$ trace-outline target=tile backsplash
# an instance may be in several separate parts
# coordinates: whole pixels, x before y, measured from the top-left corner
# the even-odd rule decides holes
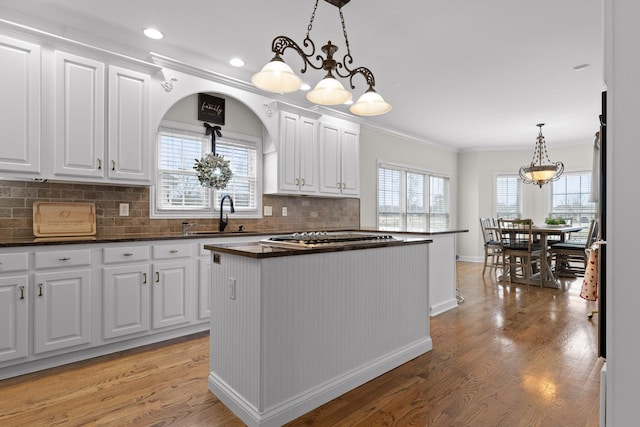
[[[33,203],[39,201],[92,202],[96,203],[97,231],[98,235],[180,233],[184,220],[198,224],[193,230],[217,230],[218,218],[205,219],[201,218],[153,219],[149,218],[149,187],[141,187],[64,183],[14,181],[0,180],[0,238],[25,237],[33,237]],[[360,203],[359,199],[263,195],[263,206],[272,206],[273,216],[258,219],[236,218],[230,213],[228,230],[235,231],[241,224],[246,231],[322,230],[343,229],[358,229],[360,224]],[[119,203],[129,203],[129,216],[119,216]],[[287,207],[287,217],[282,217],[282,207]]]

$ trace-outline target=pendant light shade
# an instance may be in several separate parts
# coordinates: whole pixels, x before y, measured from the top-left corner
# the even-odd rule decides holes
[[[359,98],[357,102],[350,107],[350,111],[354,114],[362,116],[372,116],[384,114],[391,110],[391,105],[384,100],[375,90],[369,89]]]
[[[289,93],[299,90],[303,83],[301,78],[295,74],[291,68],[283,61],[279,57],[275,57],[263,67],[261,71],[252,76],[251,81],[258,88],[268,91],[278,93]]]
[[[344,88],[340,82],[328,74],[327,76],[318,83],[315,88],[307,93],[306,98],[311,102],[321,105],[336,105],[343,104],[352,98],[352,94]]]

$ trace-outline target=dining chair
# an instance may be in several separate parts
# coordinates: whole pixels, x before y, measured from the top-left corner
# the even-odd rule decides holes
[[[590,222],[588,234],[586,239],[577,241],[573,240],[569,240],[564,242],[555,243],[549,246],[550,255],[556,275],[573,276],[584,276],[588,260],[589,249],[596,240],[599,232],[599,221],[595,219]]]
[[[503,277],[508,276],[510,283],[513,276],[516,275],[519,268],[528,287],[532,282],[534,269],[540,272],[540,267],[541,257],[546,255],[546,249],[541,244],[534,242],[534,233],[532,232],[533,222],[531,219],[503,219],[498,219],[499,236],[502,250],[503,270]],[[540,274],[540,286],[543,287],[542,275]]]
[[[484,275],[488,266],[490,271],[499,267],[502,267],[502,249],[497,229],[497,220],[494,218],[480,218],[480,222],[484,245],[484,265],[482,273]]]

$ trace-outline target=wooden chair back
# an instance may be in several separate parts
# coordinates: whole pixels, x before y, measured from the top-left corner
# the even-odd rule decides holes
[[[532,231],[533,223],[532,219],[503,219],[498,219],[499,235],[503,250],[510,251],[520,251],[531,252],[538,249],[534,244],[534,236]]]

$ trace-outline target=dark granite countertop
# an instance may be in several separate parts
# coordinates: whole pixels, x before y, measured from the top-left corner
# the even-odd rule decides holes
[[[417,244],[425,244],[432,243],[431,239],[407,237],[403,239],[384,241],[385,242],[376,241],[369,244],[353,244],[345,243],[339,246],[320,247],[310,248],[282,248],[274,247],[256,242],[235,243],[205,244],[203,248],[216,252],[236,255],[253,258],[266,258],[302,255],[333,252],[379,248]]]
[[[298,230],[276,230],[270,231],[218,232],[214,231],[210,232],[203,232],[191,233],[186,236],[180,233],[142,234],[114,235],[105,235],[69,237],[42,237],[0,238],[0,247],[14,247],[44,245],[77,244],[96,243],[116,243],[146,241],[190,239],[215,239],[242,236],[261,236],[285,234],[290,234]],[[436,230],[425,232],[396,232],[381,230],[370,228],[364,228],[359,230],[328,230],[332,232],[346,231],[388,233],[388,234],[414,236],[425,236],[468,232],[468,229]]]

